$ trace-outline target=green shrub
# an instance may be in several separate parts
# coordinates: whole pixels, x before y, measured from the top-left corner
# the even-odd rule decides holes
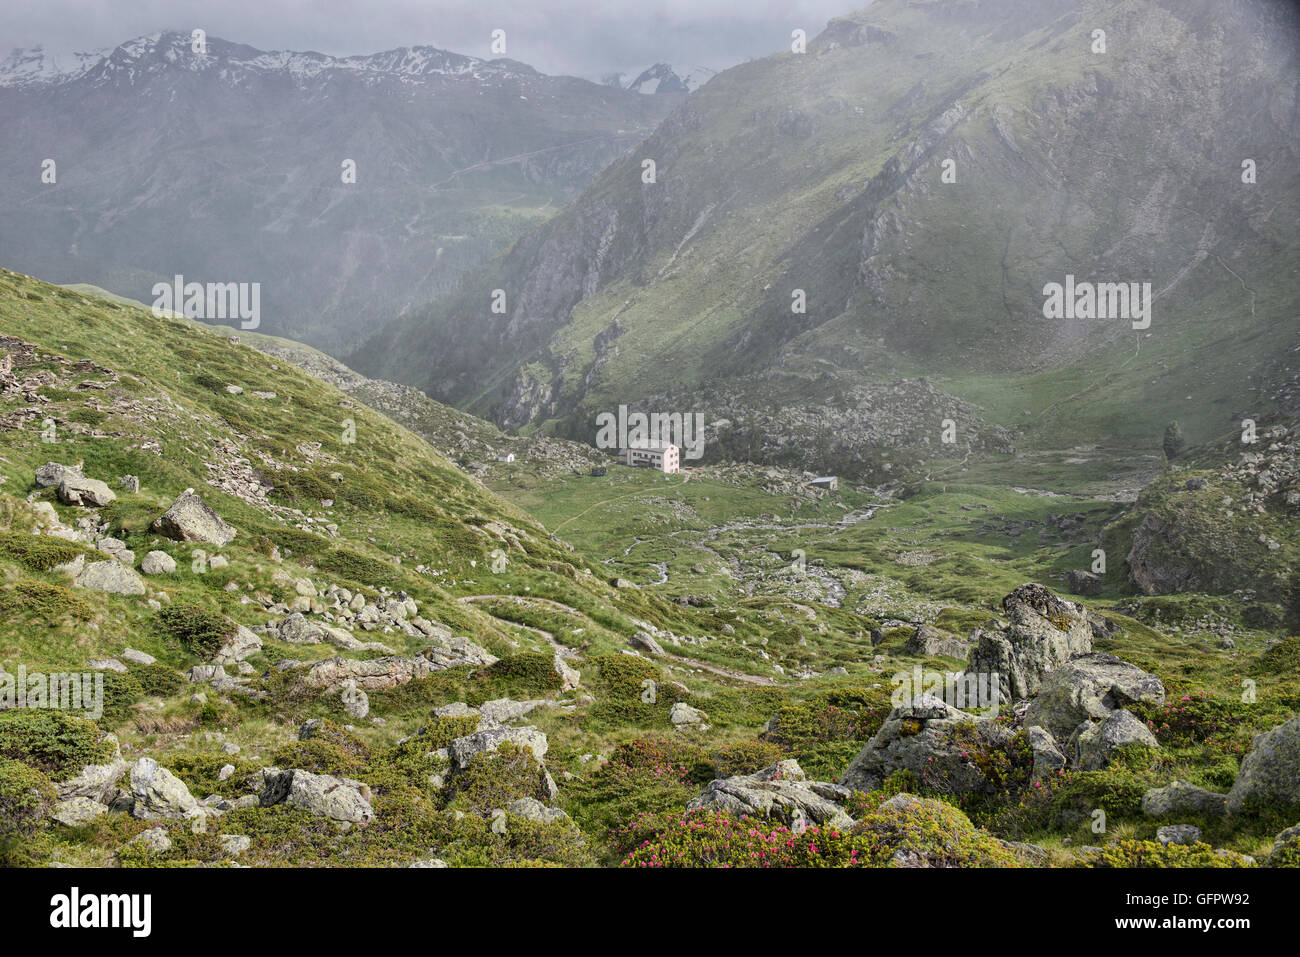
[[[275,499],[291,503],[316,501],[336,498],[337,486],[324,475],[314,472],[284,469],[268,473],[263,476],[274,487],[270,495]]]
[[[487,669],[491,677],[501,679],[507,683],[512,693],[523,694],[543,694],[550,691],[557,691],[562,687],[563,683],[554,666],[552,656],[533,652],[526,652],[501,658]]]
[[[1252,674],[1274,676],[1300,676],[1300,636],[1289,636],[1263,653],[1252,669]]]
[[[472,714],[458,717],[436,717],[422,730],[419,736],[420,746],[430,750],[436,750],[448,747],[455,739],[474,734],[480,719]]]
[[[523,797],[543,798],[542,786],[545,772],[530,748],[519,746],[510,741],[504,741],[493,751],[478,755],[466,768],[454,776],[449,784],[450,800],[448,807],[485,815],[498,808],[503,809],[513,801]]]
[[[28,835],[47,814],[57,798],[57,790],[46,774],[21,762],[0,756],[0,842],[17,837]]]
[[[780,748],[770,742],[758,741],[750,741],[735,744],[722,748],[713,755],[716,776],[722,778],[733,776],[753,774],[781,760],[782,754]]]
[[[1012,867],[1020,865],[1018,859],[990,834],[976,828],[960,810],[944,802],[897,795],[863,818],[854,829],[854,836],[865,839],[865,852],[871,866],[988,867]]]
[[[705,750],[688,742],[645,736],[620,745],[613,750],[607,762],[586,778],[568,782],[564,790],[568,810],[587,832],[614,837],[618,829],[641,814],[679,812],[715,775],[713,763]]]
[[[168,769],[185,783],[193,795],[201,799],[212,794],[247,793],[261,789],[261,764],[245,761],[222,754],[205,754],[183,753],[170,756],[166,762]],[[220,778],[221,769],[229,764],[236,769],[224,782]]]
[[[700,811],[687,814],[677,813],[642,814],[616,830],[612,845],[622,853],[621,865],[625,867],[667,868],[796,868],[866,866],[865,841],[850,831],[813,826],[796,835],[786,826],[761,820],[719,812]]]
[[[1199,843],[1188,845],[1171,844],[1166,845],[1156,841],[1126,840],[1101,848],[1097,854],[1083,862],[1083,866],[1106,868],[1238,868],[1255,866],[1242,855],[1230,851],[1216,852],[1209,844]]]
[[[1203,691],[1166,701],[1162,706],[1140,703],[1130,706],[1130,711],[1145,722],[1164,747],[1184,747],[1196,744],[1227,742],[1242,725],[1250,725],[1262,709],[1257,705],[1243,703],[1238,700],[1217,698],[1212,692]]]
[[[824,697],[779,708],[760,738],[777,746],[783,753],[796,759],[811,777],[821,779],[838,777],[868,739],[880,728],[891,709],[886,695],[860,709],[829,703]]]
[[[0,757],[23,762],[40,770],[57,782],[73,777],[86,765],[105,762],[112,753],[110,745],[100,742],[101,733],[97,723],[61,711],[49,709],[14,709],[0,712]]]
[[[658,667],[641,658],[629,655],[617,654],[595,656],[589,660],[599,668],[600,681],[609,695],[621,698],[640,698],[644,690],[643,683],[648,680],[658,683],[662,680],[662,673]]]
[[[162,608],[157,614],[157,620],[164,634],[171,639],[179,643],[180,647],[203,660],[210,660],[235,633],[237,626],[229,619],[194,602],[175,602]]]
[[[828,826],[808,828],[797,835],[785,826],[744,816],[705,812],[671,815],[644,815],[619,830],[614,845],[625,852],[624,867],[915,867],[1016,867],[1020,862],[992,836],[974,827],[961,811],[946,803],[907,797],[872,808],[856,826],[843,830]]]
[[[144,696],[144,691],[139,681],[131,674],[106,670],[101,673],[103,677],[103,712],[98,722],[108,728],[117,728],[130,717],[132,706],[141,701]]]
[[[1300,826],[1289,829],[1277,838],[1273,849],[1267,861],[1268,866],[1295,868],[1300,867]]]
[[[370,558],[347,548],[336,548],[319,557],[317,564],[322,570],[332,572],[355,583],[377,587],[386,586],[395,587],[399,582],[399,576],[396,570],[385,562]]]
[[[93,617],[93,611],[88,604],[68,588],[35,580],[21,580],[0,589],[0,618],[15,620],[29,616],[52,626],[67,616],[84,621]]]
[[[205,371],[200,371],[192,377],[192,381],[199,387],[211,392],[224,395],[226,383],[220,378]]]
[[[176,694],[186,687],[185,679],[175,670],[160,664],[155,664],[132,666],[130,673],[140,685],[143,693],[148,696],[165,698]]]
[[[62,539],[49,536],[25,534],[18,532],[0,533],[0,555],[14,561],[32,571],[47,571],[73,560],[86,552],[85,548]]]
[[[107,418],[107,413],[98,409],[86,407],[71,411],[67,416],[68,420],[88,425],[95,426],[102,424]]]
[[[293,742],[280,747],[273,755],[272,761],[277,767],[299,769],[313,773],[339,777],[358,778],[366,766],[360,758],[319,737]]]
[[[322,719],[311,728],[303,737],[308,740],[320,740],[345,753],[363,760],[370,756],[370,748],[361,739],[344,727],[328,719]]]

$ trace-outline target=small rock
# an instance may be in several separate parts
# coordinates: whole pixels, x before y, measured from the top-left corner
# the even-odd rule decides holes
[[[75,797],[56,804],[51,815],[52,819],[68,827],[74,827],[89,822],[107,812],[108,808],[100,802],[84,797]]]
[[[1192,825],[1170,825],[1157,828],[1157,840],[1162,844],[1167,845],[1171,844],[1186,845],[1198,843],[1201,839],[1202,833],[1200,829]]]

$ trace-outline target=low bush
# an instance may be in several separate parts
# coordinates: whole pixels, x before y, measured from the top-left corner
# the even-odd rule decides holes
[[[157,614],[157,621],[165,636],[177,643],[181,648],[203,660],[210,660],[235,633],[237,627],[233,621],[194,602],[176,602],[162,608]]]
[[[58,781],[73,777],[87,764],[102,763],[111,755],[111,746],[100,741],[101,731],[96,723],[59,710],[45,709],[14,709],[0,712],[0,757],[18,761],[36,768]]]

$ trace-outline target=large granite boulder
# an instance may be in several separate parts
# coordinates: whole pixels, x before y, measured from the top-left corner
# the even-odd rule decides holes
[[[1026,726],[1037,725],[1047,730],[1060,742],[1069,740],[1082,723],[1103,720],[1116,711],[1136,703],[1163,704],[1166,691],[1158,678],[1110,654],[1088,653],[1070,659],[1045,676],[1023,720]]]
[[[971,644],[965,639],[957,635],[928,624],[921,624],[915,630],[904,649],[906,654],[928,657],[940,655],[966,661],[971,649]]]
[[[796,761],[784,760],[753,774],[714,780],[696,797],[689,802],[687,810],[718,810],[779,821],[798,833],[811,823],[847,829],[854,823],[842,806],[852,792],[849,787],[833,783],[809,781]]]
[[[545,734],[530,726],[522,727],[495,726],[478,730],[473,734],[456,739],[449,744],[448,751],[454,770],[463,770],[476,758],[482,754],[498,750],[503,743],[510,742],[521,749],[528,748],[539,763],[543,761],[548,749],[548,740]]]
[[[479,667],[488,667],[500,660],[485,649],[464,637],[450,637],[431,645],[418,655],[429,662],[435,671],[465,665],[473,665]]]
[[[1037,726],[1027,726],[1026,733],[1033,757],[1033,767],[1032,776],[1034,781],[1042,781],[1057,773],[1066,766],[1067,760],[1054,737],[1046,730]]]
[[[1268,732],[1255,736],[1251,750],[1242,761],[1238,775],[1227,797],[1227,808],[1232,813],[1248,812],[1257,807],[1292,808],[1300,807],[1300,714]]]
[[[1268,865],[1272,867],[1295,867],[1300,866],[1300,825],[1296,825],[1281,832],[1274,838],[1274,846],[1268,859]]]
[[[168,770],[160,766],[154,759],[145,757],[137,761],[130,771],[130,790],[132,801],[132,814],[139,819],[179,819],[201,815],[202,809],[185,784]]]
[[[975,751],[994,750],[1008,745],[1013,734],[1011,730],[991,721],[976,718],[929,694],[922,694],[893,709],[881,727],[860,751],[837,782],[849,788],[867,791],[879,788],[886,778],[900,770],[910,770],[923,785],[953,793],[983,793],[995,788],[975,761]]]
[[[293,612],[275,625],[278,639],[286,642],[296,644],[319,644],[324,640],[325,634],[322,626],[318,623],[307,618],[300,612]]]
[[[350,682],[365,691],[385,690],[404,685],[417,678],[426,677],[438,669],[421,657],[409,658],[393,656],[365,660],[347,659],[339,657],[322,660],[312,665],[307,671],[302,680],[307,687],[317,688],[332,692],[339,691]]]
[[[1095,597],[1101,594],[1104,582],[1100,576],[1088,570],[1073,569],[1068,572],[1067,578],[1069,590],[1074,594],[1084,596]]]
[[[567,663],[561,653],[557,651],[554,656],[553,665],[555,671],[561,680],[561,692],[578,689],[582,674]]]
[[[557,823],[565,823],[571,820],[565,812],[559,809],[548,807],[536,798],[523,797],[511,802],[506,809],[507,813],[535,822],[548,824]]]
[[[66,801],[76,798],[83,798],[107,804],[116,797],[119,783],[129,770],[130,765],[118,756],[106,763],[84,766],[81,772],[75,777],[57,785],[60,799]]]
[[[281,770],[277,768],[265,768],[263,772],[263,790],[259,801],[263,807],[284,804],[303,809],[316,815],[350,823],[367,823],[375,817],[370,801],[370,788],[365,784],[355,780],[311,773],[299,769]]]
[[[1091,652],[1093,634],[1086,610],[1081,605],[1061,599],[1042,585],[1028,583],[1017,588],[1003,599],[1003,608],[1009,620],[1005,627],[982,627],[973,632],[975,646],[967,665],[968,673],[998,675],[1002,697],[1011,700],[1027,698],[1037,692],[1047,674],[1074,655]]]
[[[171,574],[177,569],[176,561],[165,552],[157,550],[151,550],[145,556],[141,564],[141,571],[147,575],[154,575]]]
[[[73,582],[74,586],[91,590],[103,591],[110,594],[125,595],[140,595],[146,592],[145,584],[138,574],[115,560],[87,563],[77,574]]]
[[[94,820],[109,810],[104,804],[85,797],[75,797],[57,803],[51,813],[51,819],[68,827],[75,827]]]
[[[1152,750],[1159,750],[1159,744],[1147,726],[1126,710],[1121,709],[1113,712],[1101,721],[1088,726],[1080,732],[1076,740],[1077,766],[1083,770],[1098,770],[1108,765],[1120,749],[1132,746],[1139,746]]]
[[[233,665],[246,659],[260,652],[263,647],[262,639],[255,633],[243,625],[238,625],[234,636],[227,640],[212,660],[215,665]]]
[[[1180,781],[1173,781],[1168,786],[1147,790],[1142,799],[1141,806],[1144,813],[1153,817],[1165,817],[1185,814],[1207,816],[1219,816],[1226,813],[1226,795],[1214,792]]]
[[[65,476],[57,488],[57,496],[64,505],[91,507],[103,507],[116,500],[116,495],[104,482],[82,476]]]
[[[166,512],[151,524],[151,530],[177,541],[200,542],[222,547],[234,539],[238,532],[208,506],[191,489],[181,494]]]
[[[66,466],[53,462],[49,462],[35,469],[34,480],[36,485],[43,488],[58,487],[66,480],[76,480],[84,477],[81,468],[77,466]]]

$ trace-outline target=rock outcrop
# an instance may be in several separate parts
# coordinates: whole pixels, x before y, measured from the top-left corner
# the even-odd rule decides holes
[[[1218,816],[1226,813],[1226,795],[1214,792],[1180,781],[1174,781],[1166,786],[1148,790],[1142,798],[1141,806],[1144,813],[1153,817],[1166,817],[1171,815],[1188,814],[1207,816]]]
[[[1160,748],[1157,740],[1147,727],[1127,710],[1122,709],[1113,712],[1100,722],[1086,726],[1077,736],[1076,743],[1078,767],[1083,770],[1097,770],[1107,766],[1119,750],[1131,746],[1138,746],[1154,750]]]
[[[976,643],[967,665],[968,673],[998,675],[1002,698],[1014,700],[1023,699],[1036,693],[1047,674],[1076,654],[1091,652],[1092,646],[1092,630],[1086,610],[1082,606],[1059,598],[1042,585],[1030,583],[1018,587],[1003,599],[1003,607],[1009,618],[1009,624],[1000,628],[986,626],[975,630],[972,636]]]
[[[687,811],[716,810],[779,821],[798,833],[812,824],[848,829],[854,823],[843,807],[852,790],[840,784],[810,781],[795,760],[784,760],[751,775],[741,775],[715,780],[687,805]]]
[[[80,476],[65,476],[58,486],[57,491],[58,498],[65,505],[89,507],[103,507],[116,500],[116,496],[105,482]]]
[[[203,815],[202,809],[185,784],[168,770],[162,767],[154,760],[146,757],[137,761],[130,771],[130,793],[132,801],[132,815],[142,819],[179,819]]]
[[[920,624],[907,643],[904,650],[908,654],[928,657],[940,655],[966,661],[971,649],[971,644],[959,636],[927,624]]]

